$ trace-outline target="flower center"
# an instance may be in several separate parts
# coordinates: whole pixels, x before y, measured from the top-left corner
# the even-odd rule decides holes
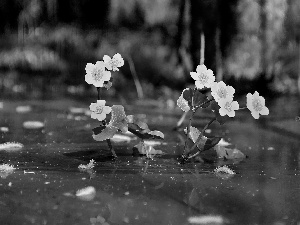
[[[217,95],[221,98],[226,98],[227,94],[227,92],[225,88],[219,88],[217,92]]]
[[[223,107],[229,112],[233,111],[232,110],[232,107],[230,102],[226,102],[225,106]]]
[[[204,73],[203,73],[199,76],[199,80],[202,84],[207,83],[208,79],[208,76]]]
[[[103,75],[104,69],[102,68],[95,68],[92,75],[95,81],[101,81],[103,77]]]
[[[100,114],[103,112],[103,108],[105,107],[101,106],[97,106],[95,112],[95,113]]]
[[[259,99],[254,99],[252,103],[252,105],[256,112],[257,111],[261,111],[263,107]]]

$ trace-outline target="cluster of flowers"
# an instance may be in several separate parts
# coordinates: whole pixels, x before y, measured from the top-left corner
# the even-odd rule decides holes
[[[109,71],[119,71],[118,67],[120,67],[124,65],[124,61],[122,57],[119,53],[116,53],[112,58],[104,54],[103,61],[98,61],[94,64],[90,63],[87,63],[85,70],[86,70],[85,80],[88,84],[92,84],[96,87],[99,88],[104,87],[109,88],[111,85],[111,72]],[[107,117],[105,116],[111,112],[111,107],[107,106],[105,106],[106,102],[105,100],[100,100],[98,99],[96,103],[91,103],[90,107],[91,113],[92,111],[91,118],[96,119],[100,121],[102,121]]]
[[[235,111],[240,109],[239,105],[237,101],[233,101],[233,97],[235,92],[235,90],[232,86],[226,85],[223,81],[215,82],[215,77],[212,70],[208,69],[205,65],[198,65],[195,72],[190,72],[191,77],[195,80],[195,85],[197,89],[211,88],[211,94],[214,99],[218,104],[220,106],[219,113],[222,116],[228,115],[230,117],[235,117]],[[248,93],[246,97],[247,97],[247,107],[251,112],[252,116],[256,119],[258,119],[260,115],[269,115],[269,109],[265,105],[265,99],[256,91],[252,94]],[[190,110],[190,108],[187,101],[183,98],[183,94],[178,98],[177,104],[182,110],[186,112]]]

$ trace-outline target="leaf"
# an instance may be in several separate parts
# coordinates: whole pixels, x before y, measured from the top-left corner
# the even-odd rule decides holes
[[[112,108],[111,115],[111,119],[108,125],[108,126],[112,126],[117,128],[123,132],[124,133],[126,133],[128,130],[127,118],[125,113],[124,108],[122,105],[114,105],[110,108]]]
[[[219,143],[219,141],[223,138],[219,137],[215,137],[211,138],[207,138],[207,139],[204,146],[202,151],[204,151],[208,150],[212,148]]]
[[[162,132],[158,131],[151,131],[146,123],[142,121],[137,117],[133,115],[129,115],[128,117],[127,115],[128,126],[128,130],[137,136],[142,139],[164,139],[164,135]]]
[[[183,92],[182,94],[183,98],[187,101],[189,106],[192,107],[192,101],[194,94],[194,90],[190,88],[186,88]]]
[[[190,108],[188,101],[187,101],[182,97],[184,96],[180,96],[177,101],[178,108],[179,106],[181,109],[182,110],[185,112],[187,112],[191,109]]]
[[[162,132],[158,131],[152,131],[148,129],[146,130],[144,130],[140,128],[135,124],[128,124],[128,130],[134,134],[138,137],[142,139],[164,139],[164,134]]]
[[[102,132],[106,127],[107,126],[102,126],[101,124],[101,126],[93,128],[92,130],[95,135],[96,135]]]
[[[208,97],[205,94],[201,93],[198,89],[194,92],[193,101],[193,105],[194,107],[198,107],[202,104],[208,101]],[[207,103],[201,106],[201,108],[205,108],[209,106],[210,104],[210,102]]]
[[[220,115],[219,112],[220,107],[217,102],[213,101],[210,106],[212,111],[214,112],[216,119],[220,124],[220,125],[224,125],[223,124],[230,119],[229,118],[227,115],[223,116]]]
[[[137,116],[132,115],[128,115],[127,118],[128,123],[132,123],[138,125],[136,126],[140,126],[138,127],[145,130],[150,128],[148,126],[148,125],[137,117]]]
[[[196,142],[201,134],[200,130],[195,127],[191,126],[190,129],[189,137],[193,142],[194,143]],[[200,140],[198,142],[197,147],[200,149],[202,149],[206,142],[207,138],[208,137],[202,136]],[[186,128],[185,131],[186,132],[187,132]]]
[[[105,129],[102,130],[101,133],[95,134],[93,135],[93,139],[97,141],[103,141],[111,138],[117,133],[118,129],[117,127],[110,126],[106,126]]]
[[[239,150],[235,148],[234,149],[223,147],[225,146],[216,145],[215,148],[217,154],[219,158],[230,159],[242,159],[246,158],[246,155]]]

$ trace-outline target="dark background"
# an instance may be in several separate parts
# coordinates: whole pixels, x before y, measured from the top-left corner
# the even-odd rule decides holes
[[[200,62],[204,62],[207,67],[213,70],[218,80],[222,80],[235,87],[237,93],[242,94],[256,90],[265,95],[273,96],[285,94],[296,94],[300,92],[300,1],[294,0],[100,0],[0,0],[0,86],[2,95],[40,93],[58,93],[65,92],[84,95],[92,87],[84,82],[85,63],[101,60],[105,54],[112,56],[119,51],[125,59],[125,64],[118,73],[114,74],[114,85],[110,93],[119,95],[130,90],[136,95],[136,81],[141,83],[143,93],[138,97],[158,97],[154,94],[171,96],[174,91],[180,91],[193,81],[188,73],[194,71]]]

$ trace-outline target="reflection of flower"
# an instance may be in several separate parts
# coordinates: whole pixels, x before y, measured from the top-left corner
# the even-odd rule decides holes
[[[104,55],[103,59],[105,64],[105,67],[109,70],[115,71],[119,71],[118,67],[120,67],[124,65],[124,61],[122,57],[122,56],[118,53],[114,55],[113,58],[108,57],[110,56]]]
[[[87,63],[85,70],[86,70],[85,80],[88,84],[92,84],[96,87],[103,87],[104,81],[109,81],[111,77],[111,72],[105,70],[105,65],[103,61],[97,61],[95,65],[91,63]]]
[[[177,101],[177,105],[185,112],[187,112],[191,109],[190,108],[188,104],[188,101],[183,98],[183,92],[187,89],[184,89],[182,93],[178,99]]]
[[[230,117],[234,117],[235,115],[235,110],[238,110],[239,109],[239,105],[237,101],[227,100],[221,100],[223,101],[219,101],[219,105],[221,108],[219,109],[219,113],[221,116],[225,116],[226,114]]]
[[[259,117],[259,114],[263,115],[267,115],[269,114],[269,110],[265,105],[265,99],[261,96],[259,96],[259,94],[256,90],[253,95],[249,93],[248,93],[246,97],[247,97],[247,107],[251,112],[252,116],[256,119],[260,118]]]
[[[220,100],[231,99],[232,99],[235,92],[235,90],[232,86],[228,86],[222,81],[218,82],[213,82],[213,84],[211,86],[211,95],[214,97],[215,101],[219,103]]]
[[[191,77],[195,80],[195,84],[198,89],[201,89],[205,87],[210,88],[212,83],[215,81],[215,78],[212,70],[208,69],[207,68],[205,65],[198,65],[196,69],[196,72],[190,72]]]
[[[91,117],[91,118],[96,119],[100,120],[98,121],[102,121],[106,118],[106,114],[109,114],[111,111],[111,107],[107,106],[105,106],[106,101],[104,100],[97,100],[97,103],[91,103],[90,108],[91,112],[92,110]]]

